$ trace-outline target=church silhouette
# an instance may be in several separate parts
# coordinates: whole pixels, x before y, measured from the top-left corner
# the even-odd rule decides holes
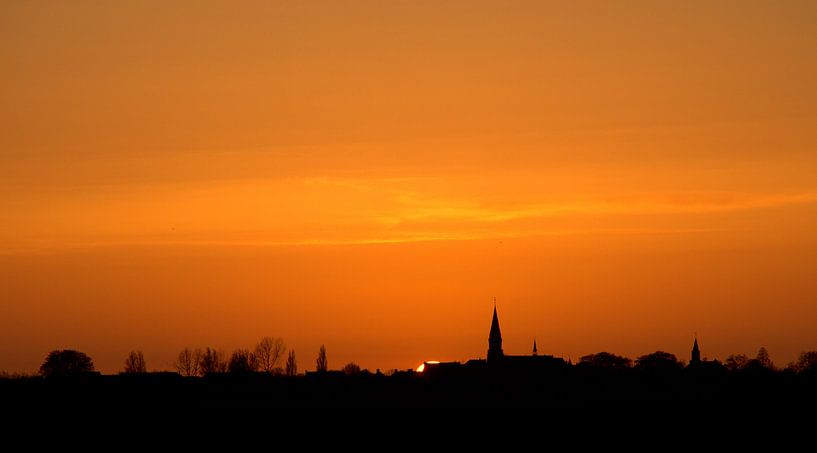
[[[533,342],[532,355],[506,355],[502,348],[502,338],[497,311],[495,302],[488,341],[487,359],[471,359],[464,363],[456,362],[424,362],[423,373],[432,376],[444,373],[448,374],[460,371],[476,371],[481,370],[493,372],[535,372],[568,368],[569,364],[562,358],[549,355],[539,355],[535,338]]]
[[[472,359],[465,362],[423,362],[423,374],[429,376],[465,374],[469,372],[485,372],[505,374],[539,374],[543,372],[563,370],[571,368],[573,364],[560,357],[539,354],[535,337],[533,341],[532,353],[528,355],[508,355],[504,353],[502,346],[503,341],[495,301],[488,340],[487,359]],[[712,370],[722,368],[721,362],[715,361],[702,360],[696,335],[691,352],[691,359],[687,367],[696,370]]]

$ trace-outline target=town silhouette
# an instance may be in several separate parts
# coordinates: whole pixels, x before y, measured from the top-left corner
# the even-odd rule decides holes
[[[796,362],[777,368],[763,347],[754,358],[733,354],[724,361],[702,359],[698,338],[693,339],[690,362],[684,363],[671,353],[659,351],[632,359],[604,351],[584,356],[577,361],[540,353],[534,338],[530,355],[505,355],[498,313],[495,303],[488,338],[487,358],[455,362],[424,362],[417,370],[365,371],[352,362],[336,370],[330,369],[327,349],[321,345],[315,364],[316,370],[300,373],[296,354],[279,338],[265,337],[252,350],[238,349],[229,356],[214,348],[185,349],[179,353],[174,370],[149,372],[142,351],[131,351],[120,374],[104,375],[95,371],[92,359],[80,351],[56,349],[47,356],[38,375],[1,375],[0,395],[9,408],[27,409],[60,408],[101,409],[195,407],[205,408],[334,407],[542,407],[570,409],[607,408],[612,406],[687,409],[712,407],[782,409],[817,401],[817,351],[802,352]]]

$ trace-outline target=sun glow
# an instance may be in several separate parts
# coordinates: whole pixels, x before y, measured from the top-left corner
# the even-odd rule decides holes
[[[438,361],[424,361],[418,368],[417,366],[416,372],[421,373],[425,370],[426,363],[427,364],[436,364],[441,363]]]

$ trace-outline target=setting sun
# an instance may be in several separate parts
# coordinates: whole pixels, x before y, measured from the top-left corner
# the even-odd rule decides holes
[[[421,373],[425,370],[426,363],[427,364],[438,364],[441,362],[437,361],[426,361],[417,367],[416,372]]]

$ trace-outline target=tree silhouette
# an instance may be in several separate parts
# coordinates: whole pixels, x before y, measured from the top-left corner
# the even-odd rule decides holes
[[[125,362],[124,373],[129,374],[147,373],[147,370],[145,360],[142,351],[131,351],[127,358]]]
[[[274,373],[286,349],[284,341],[280,338],[264,337],[258,343],[255,348],[255,356],[260,370],[269,373]]]
[[[683,364],[678,360],[674,354],[662,351],[656,351],[656,352],[639,357],[635,363],[636,368],[645,370],[668,371],[682,368]]]
[[[358,374],[362,371],[361,370],[360,366],[359,366],[353,362],[351,362],[344,366],[342,370],[344,374],[349,375],[354,375]]]
[[[61,376],[85,373],[94,371],[94,366],[91,358],[81,352],[73,350],[56,350],[49,353],[45,361],[40,368],[40,374],[47,377],[54,376]]]
[[[318,356],[316,362],[316,371],[321,372],[326,372],[328,368],[328,364],[327,359],[326,350],[324,345],[321,345],[320,347]]]
[[[759,367],[770,370],[774,370],[775,368],[774,364],[770,358],[770,355],[765,347],[761,347],[758,352],[756,357],[754,360]]]
[[[724,364],[724,365],[728,370],[733,372],[745,369],[747,367],[749,360],[747,356],[743,354],[734,354],[729,356],[728,356]]]
[[[287,376],[297,376],[297,362],[294,350],[291,350],[288,355],[286,363],[285,372]]]
[[[200,349],[193,350],[186,348],[180,352],[174,365],[178,372],[183,376],[190,377],[199,375],[200,367],[199,369],[202,353]]]
[[[813,373],[817,374],[817,351],[807,351],[800,354],[796,363],[795,368],[798,373]]]
[[[207,347],[202,354],[199,363],[199,370],[202,375],[225,372],[227,369],[227,364],[224,359],[223,353],[214,349]]]
[[[632,365],[632,360],[623,356],[619,356],[606,352],[600,352],[581,357],[577,365],[583,367],[587,367],[609,369],[629,369]]]
[[[231,373],[249,373],[257,371],[258,367],[254,354],[247,350],[241,349],[237,349],[231,355],[228,366],[228,371]]]

